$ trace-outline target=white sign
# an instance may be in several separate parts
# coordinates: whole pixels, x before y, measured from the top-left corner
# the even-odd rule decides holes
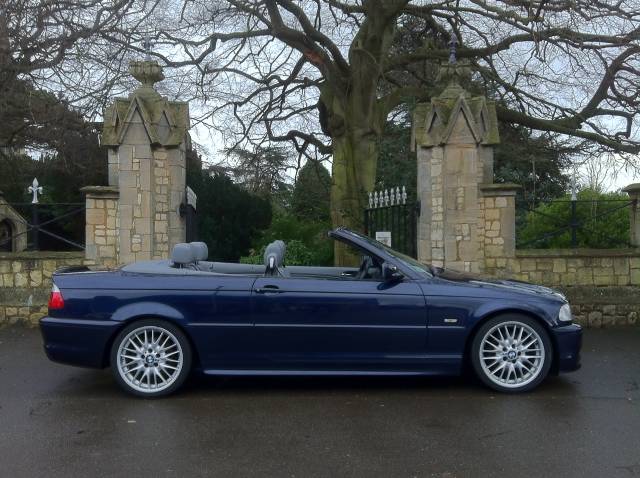
[[[191,205],[192,206],[194,210],[196,210],[197,198],[196,194],[188,185],[186,188],[187,204]]]
[[[375,239],[380,242],[388,246],[388,247],[392,247],[391,236],[391,232],[389,231],[376,231]]]

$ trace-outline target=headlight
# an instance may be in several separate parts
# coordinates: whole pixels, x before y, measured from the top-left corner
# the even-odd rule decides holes
[[[562,306],[559,311],[558,320],[562,322],[570,322],[572,319],[572,315],[570,307],[571,306],[567,303]]]

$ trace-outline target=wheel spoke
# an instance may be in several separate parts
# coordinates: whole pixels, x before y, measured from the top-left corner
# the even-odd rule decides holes
[[[139,338],[136,336],[134,336],[130,338],[129,341],[136,349],[136,350],[141,351],[143,345]],[[134,343],[134,339],[138,342],[136,343],[135,341]]]
[[[157,368],[158,377],[159,376],[161,380],[161,381],[165,381],[171,377],[171,375],[170,373],[165,371],[161,365]],[[164,373],[165,374],[166,372],[167,376],[165,377]]]
[[[487,361],[496,361],[500,360],[499,357],[495,357],[496,356],[492,357],[482,357],[482,360]]]
[[[500,340],[495,337],[496,336],[491,335],[487,337],[487,341],[491,340],[495,341],[495,346],[498,346],[498,348],[500,344]]]

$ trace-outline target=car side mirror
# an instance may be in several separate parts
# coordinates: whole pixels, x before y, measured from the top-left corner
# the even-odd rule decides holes
[[[404,277],[402,273],[398,269],[395,265],[384,262],[382,265],[382,276],[384,282],[397,282],[401,281]]]

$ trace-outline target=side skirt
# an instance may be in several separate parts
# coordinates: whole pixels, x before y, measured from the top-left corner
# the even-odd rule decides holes
[[[406,371],[380,371],[336,370],[242,370],[220,369],[207,369],[202,371],[205,375],[220,376],[322,376],[447,376],[460,375],[461,371],[460,366],[452,366],[445,368],[441,368],[434,370]]]

